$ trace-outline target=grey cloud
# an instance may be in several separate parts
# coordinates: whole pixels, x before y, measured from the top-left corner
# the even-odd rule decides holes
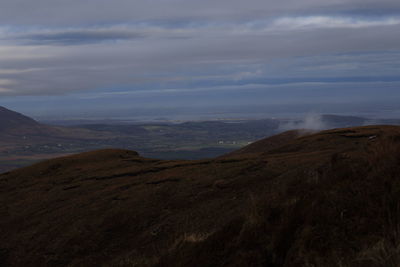
[[[221,82],[225,79],[240,80],[266,76],[283,77],[338,76],[380,74],[400,75],[395,59],[399,58],[400,37],[398,33],[400,22],[400,2],[389,0],[378,1],[366,0],[290,0],[286,1],[242,0],[197,1],[183,0],[154,1],[144,0],[133,1],[129,0],[91,0],[87,1],[77,0],[60,1],[48,0],[2,0],[0,6],[0,24],[10,24],[9,29],[0,33],[0,39],[8,45],[0,44],[0,79],[8,82],[1,85],[0,95],[60,94],[105,87],[129,86],[135,90],[147,84],[162,84],[180,81],[184,83],[197,82],[215,82],[216,78]],[[356,52],[366,56],[351,55],[347,57],[339,54],[350,54]],[[380,56],[379,51],[385,51],[387,56]],[[370,15],[379,9],[379,15]],[[357,12],[366,16],[351,15]]]
[[[234,38],[240,36],[270,35],[276,33],[280,34],[285,31],[308,31],[322,29],[354,29],[393,26],[400,26],[400,16],[376,19],[372,19],[332,16],[303,16],[301,17],[280,17],[272,20],[256,21],[245,23],[216,24],[186,27],[180,27],[177,25],[174,27],[142,25],[117,25],[105,27],[89,28],[82,27],[73,29],[65,28],[44,29],[28,28],[16,33],[4,31],[0,33],[0,39],[11,44],[16,41],[22,42],[27,45],[67,45],[94,44],[104,42],[113,42],[140,39],[148,37],[155,39],[177,39],[181,40],[201,37],[208,38]]]
[[[66,31],[56,32],[38,33],[22,35],[17,38],[29,44],[48,45],[70,45],[89,44],[103,42],[107,42],[125,40],[130,40],[144,38],[147,36],[145,34],[136,32],[129,31],[115,30],[68,30]]]
[[[111,86],[123,86],[140,87],[144,83],[161,83],[172,81],[178,77],[184,82],[192,80],[197,77],[226,74],[228,78],[237,79],[238,69],[245,73],[254,66],[261,65],[268,70],[256,75],[292,76],[335,75],[339,76],[348,75],[350,63],[352,75],[386,74],[399,75],[398,66],[393,58],[398,58],[398,52],[394,52],[400,47],[400,37],[396,34],[399,26],[382,26],[377,28],[345,29],[315,29],[311,31],[295,31],[259,34],[252,32],[237,34],[227,34],[222,31],[210,34],[194,32],[189,39],[165,39],[141,38],[113,44],[104,43],[82,46],[65,46],[9,47],[6,54],[2,57],[0,45],[0,79],[15,80],[15,84],[7,85],[8,91],[3,90],[0,94],[55,94]],[[351,52],[365,53],[364,58],[355,55],[347,57],[334,54]],[[371,55],[370,51],[387,51],[387,56]],[[318,58],[315,54],[332,55],[324,59]],[[21,58],[21,49],[27,55]],[[302,62],[298,57],[310,59]],[[20,54],[19,58],[11,57]],[[33,70],[26,73],[26,69]]]
[[[392,14],[400,11],[400,3],[396,0],[333,0],[329,1],[319,0],[288,0],[284,1],[262,0],[205,0],[201,1],[185,0],[168,0],[160,1],[138,0],[91,0],[87,1],[77,0],[62,0],[58,1],[50,0],[2,0],[0,11],[0,24],[37,25],[78,25],[83,24],[87,25],[103,23],[150,21],[164,23],[181,23],[197,21],[228,21],[264,19],[269,16],[288,15],[340,13],[344,12],[378,14]]]

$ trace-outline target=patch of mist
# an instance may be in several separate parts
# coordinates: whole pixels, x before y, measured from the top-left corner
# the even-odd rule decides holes
[[[323,121],[323,118],[321,114],[313,113],[308,113],[304,118],[294,121],[292,121],[281,123],[279,127],[280,131],[296,130],[300,130],[305,133],[310,132],[315,132],[327,129],[330,127]]]

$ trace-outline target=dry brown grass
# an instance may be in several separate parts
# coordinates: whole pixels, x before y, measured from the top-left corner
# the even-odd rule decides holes
[[[393,243],[386,237],[379,241],[371,247],[360,253],[357,260],[367,265],[365,266],[378,267],[400,267],[400,245],[398,241]]]
[[[381,198],[382,212],[376,216],[381,216],[382,220],[382,224],[381,235],[378,241],[363,250],[359,253],[358,260],[374,267],[400,267],[400,175],[400,136],[390,136],[376,142],[369,152],[368,160],[370,167],[370,172],[369,174],[372,179],[378,179],[382,181],[384,188]]]
[[[191,234],[185,233],[183,237],[183,242],[187,242],[192,243],[202,242],[208,238],[211,234],[212,233],[189,233]]]
[[[400,136],[390,136],[378,140],[372,145],[369,151],[368,161],[373,175],[379,175],[383,178],[388,179],[398,175],[396,168],[393,167],[400,165]]]
[[[262,154],[230,159],[186,162],[148,160],[126,151],[99,151],[50,161],[6,174],[0,175],[0,191],[7,209],[0,211],[4,215],[0,221],[0,262],[13,266],[40,266],[55,264],[62,266],[159,266],[164,267],[203,266],[346,267],[393,267],[398,265],[400,222],[400,190],[399,141],[394,133],[400,134],[400,128],[376,126],[325,132],[293,140],[282,148]],[[372,135],[380,136],[374,139],[368,139]]]

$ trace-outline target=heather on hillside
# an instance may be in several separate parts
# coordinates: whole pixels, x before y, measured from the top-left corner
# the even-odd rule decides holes
[[[356,266],[396,266],[399,258],[400,184],[400,128],[393,126],[370,126],[323,131],[312,134],[283,134],[251,144],[246,148],[215,159],[191,161],[168,161],[144,158],[135,152],[122,150],[101,150],[55,159],[0,175],[0,193],[4,201],[0,231],[4,238],[0,243],[2,264],[14,265],[97,266],[102,263],[111,266]],[[280,146],[270,146],[272,140]]]

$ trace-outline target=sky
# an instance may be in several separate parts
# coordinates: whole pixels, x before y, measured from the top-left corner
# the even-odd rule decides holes
[[[355,114],[359,115],[400,117],[400,0],[288,0],[282,1],[260,0],[36,0],[0,0],[0,105],[40,118],[109,118],[172,117],[185,114],[192,118],[210,116],[219,117],[283,116],[311,112]]]

